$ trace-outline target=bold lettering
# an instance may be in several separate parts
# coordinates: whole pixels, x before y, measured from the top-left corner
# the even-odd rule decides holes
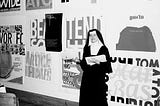
[[[101,26],[98,25],[101,25],[100,20],[101,19],[97,19],[93,16],[89,17],[91,16],[86,16],[88,17],[77,17],[72,20],[68,21],[66,21],[67,41],[67,45],[66,45],[67,47],[76,46],[74,45],[81,47],[85,44],[85,42],[87,35],[88,30],[92,28],[100,29]]]
[[[81,19],[76,19],[75,27],[76,25],[75,29],[76,27],[75,38],[76,39],[82,39],[83,33],[82,34],[83,30],[83,18],[79,18]]]
[[[38,39],[43,39],[45,34],[44,31],[44,24],[45,20],[43,19],[39,19],[39,23],[37,25],[38,32],[37,35]]]
[[[111,96],[111,101],[115,101],[115,96]]]
[[[36,45],[34,46],[38,47],[43,46],[45,44],[45,40],[43,39],[39,39]],[[33,41],[35,41],[34,39]]]
[[[3,43],[12,44],[12,34],[11,33],[6,31],[5,33],[5,31],[1,33],[0,38],[0,43]]]
[[[146,101],[144,105],[145,106],[153,106],[152,102],[148,101]]]
[[[35,7],[35,5],[34,0],[27,0],[26,5],[27,3],[27,7]]]
[[[160,95],[157,99],[157,103],[154,104],[157,104],[157,106],[160,106]]]
[[[17,3],[16,4],[16,0],[14,1],[15,0],[11,0],[11,3],[9,3],[10,8],[11,7],[15,7]]]
[[[31,21],[31,37],[30,42],[31,46],[35,46],[39,47],[44,45],[45,43],[44,37],[45,33],[44,28],[45,27],[44,24],[44,19],[41,19],[37,20],[39,19],[35,19]],[[42,21],[39,21],[40,20]]]
[[[137,64],[137,66],[140,66],[140,58],[136,58]]]
[[[113,58],[112,56],[110,61],[113,63],[115,63],[117,61],[117,57],[114,57],[114,60]]]
[[[16,7],[20,6],[20,0],[1,0],[0,5],[0,7],[4,7],[6,8],[9,7],[7,8]]]
[[[36,37],[38,33],[37,29],[38,30],[37,28],[38,20],[36,19],[32,20],[31,21],[31,38],[36,38]]]
[[[84,21],[84,33],[82,34],[87,35],[88,30],[91,29],[91,25],[92,27],[91,22],[91,21],[90,17],[86,17],[86,19]]]
[[[147,64],[145,66],[145,67],[149,66],[148,60],[146,59],[142,59],[140,65],[140,66],[144,66],[143,63]]]
[[[61,0],[62,3],[69,2],[69,0]]]
[[[121,103],[124,103],[124,98],[120,97],[117,97],[117,102],[120,102],[121,100]]]
[[[71,22],[70,21],[66,21],[66,25],[67,31],[66,29],[67,33],[66,31],[67,35],[67,39],[72,39],[71,28]]]
[[[159,71],[155,69],[153,69],[153,76],[160,75],[160,71]]]
[[[99,19],[97,19],[97,27],[96,27],[100,32],[101,28],[101,20]]]
[[[126,98],[126,104],[129,104],[130,103],[130,99],[128,98]]]
[[[142,106],[143,102],[142,100],[139,100],[139,106]]]
[[[49,0],[48,0],[48,4],[46,0],[41,0],[42,4],[45,6],[50,6],[51,5],[51,1]]]
[[[20,0],[16,0],[16,6],[20,7],[18,6],[22,5],[20,4]]]
[[[4,7],[2,6],[7,7],[9,1],[8,0],[6,1],[7,0],[2,0],[1,4],[0,2],[0,7]]]
[[[123,58],[123,61],[119,56],[118,61],[121,63],[126,63],[126,58]]]
[[[133,105],[137,105],[137,103],[136,99],[134,99],[130,98],[130,104],[134,103],[133,104]]]
[[[133,64],[133,59],[132,58],[128,58],[128,64]]]
[[[22,33],[16,33],[16,44],[23,44],[22,39]]]
[[[140,58],[136,58],[137,64],[137,66],[152,67],[159,67],[159,61],[157,60],[153,61],[153,59],[150,59],[150,61],[146,60],[148,59],[143,59],[141,60]]]
[[[157,79],[157,81],[154,80],[151,82],[157,84],[157,86],[160,86],[160,79]]]
[[[156,93],[154,94],[156,95],[152,95],[152,98],[157,98],[159,96],[160,92],[158,88],[154,87],[152,87],[153,91],[154,89]]]
[[[159,61],[157,60],[156,59],[154,63],[153,60],[154,59],[151,59],[149,67],[159,67]]]
[[[12,34],[10,33],[8,33],[8,44],[12,44]]]

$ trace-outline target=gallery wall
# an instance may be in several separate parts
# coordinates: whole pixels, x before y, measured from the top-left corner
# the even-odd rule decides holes
[[[0,64],[1,73],[0,78],[1,83],[8,87],[20,90],[32,92],[58,98],[78,102],[79,98],[79,91],[81,80],[83,73],[79,65],[74,62],[74,58],[82,58],[82,50],[85,43],[87,30],[94,28],[99,29],[102,33],[105,43],[109,50],[112,60],[113,73],[109,75],[110,79],[107,83],[109,87],[108,96],[108,101],[111,106],[120,105],[125,106],[129,105],[146,106],[155,106],[160,93],[159,86],[160,88],[160,81],[159,77],[160,73],[159,68],[160,48],[159,44],[160,40],[159,21],[160,23],[160,8],[158,0],[78,0],[7,0],[9,1],[1,0],[0,3],[0,47],[1,51]]]

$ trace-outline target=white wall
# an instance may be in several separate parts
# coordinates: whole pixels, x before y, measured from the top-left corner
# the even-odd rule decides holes
[[[100,27],[106,44],[109,49],[111,57],[132,58],[133,60],[133,65],[123,64],[119,64],[119,61],[112,64],[114,72],[111,74],[111,78],[108,83],[109,87],[109,96],[117,96],[127,98],[132,98],[138,100],[136,101],[144,99],[149,96],[148,101],[152,101],[156,99],[150,96],[156,94],[152,87],[158,87],[151,81],[158,79],[158,75],[153,77],[153,69],[159,70],[158,66],[154,67],[150,66],[145,67],[146,61],[150,63],[153,59],[153,62],[159,61],[160,45],[159,47],[160,37],[159,38],[160,30],[159,32],[160,24],[159,26],[160,18],[160,8],[158,0],[123,0],[119,1],[115,0],[96,0],[96,3],[91,3],[92,0],[70,0],[70,2],[63,3],[59,0],[52,0],[53,5],[51,9],[25,10],[25,1],[22,1],[21,7],[21,11],[3,12],[0,13],[0,26],[20,24],[24,25],[23,26],[23,33],[25,46],[27,51],[41,52],[47,54],[51,55],[51,80],[47,81],[34,78],[26,77],[25,74],[25,57],[21,57],[24,59],[23,62],[23,84],[10,83],[2,80],[2,81],[6,86],[22,90],[27,91],[33,92],[50,96],[69,100],[78,102],[79,96],[79,89],[74,89],[62,87],[62,55],[64,51],[68,49],[66,46],[66,30],[67,32],[66,23],[68,21],[73,21],[73,19],[80,20],[83,18],[88,19],[85,17],[90,17],[94,16],[94,18],[100,19],[101,23]],[[63,13],[62,28],[62,40],[63,48],[62,52],[46,52],[44,47],[39,48],[35,47],[30,47],[29,42],[30,44],[31,27],[31,23],[33,19],[37,19],[42,22],[46,13]],[[120,36],[120,32],[128,26],[137,27],[148,26],[150,29],[156,45],[156,52],[133,51],[123,50],[125,51],[116,50],[116,44],[118,41]],[[150,81],[146,82],[143,77],[147,77],[146,70],[149,70],[149,77]],[[144,18],[138,18],[130,20],[130,16],[141,16]],[[136,61],[137,58],[141,58],[142,66],[138,66],[138,61]],[[109,101],[110,106],[117,104],[117,102]],[[140,77],[143,81],[139,81],[138,77],[138,72],[141,72]],[[76,31],[78,31],[82,28],[80,26],[76,26]],[[126,105],[128,104],[122,103],[118,103],[118,105]],[[130,78],[130,73],[136,80]],[[122,69],[122,70],[118,71],[122,67],[128,67]],[[132,74],[133,68],[135,68],[134,74]],[[142,104],[148,106],[154,106],[152,105]],[[76,45],[72,45],[76,47],[74,48],[78,49]],[[118,75],[122,74],[124,69],[124,75]],[[73,27],[69,30],[73,31]],[[143,91],[145,88],[146,92]],[[123,90],[120,89],[123,88]]]

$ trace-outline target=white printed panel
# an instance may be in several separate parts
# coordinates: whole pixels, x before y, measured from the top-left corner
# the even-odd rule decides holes
[[[1,66],[1,80],[3,81],[7,81],[7,82],[23,84],[24,77],[23,76],[24,71],[25,57],[26,46],[25,37],[26,39],[25,30],[25,24],[24,19],[25,21],[25,17],[21,16],[10,16],[8,17],[1,17],[0,20],[0,48],[1,60],[0,64],[1,62],[0,68]],[[15,19],[13,22],[12,19]]]

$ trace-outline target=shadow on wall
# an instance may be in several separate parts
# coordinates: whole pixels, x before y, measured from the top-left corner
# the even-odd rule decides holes
[[[123,30],[121,31],[119,41],[117,45],[116,43],[116,50],[121,50],[136,51],[154,52],[156,51],[156,47],[154,39],[152,35],[152,33],[150,29],[146,26],[142,26],[144,27],[138,27],[140,28],[134,27],[127,27]]]

